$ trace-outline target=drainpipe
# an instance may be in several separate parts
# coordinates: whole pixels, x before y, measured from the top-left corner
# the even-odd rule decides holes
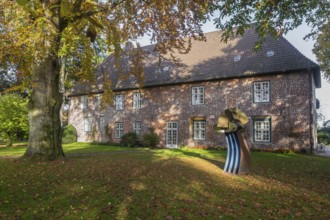
[[[309,75],[310,93],[309,106],[310,118],[309,122],[310,126],[309,125],[310,131],[310,153],[312,153],[314,148],[314,138],[313,129],[314,125],[313,116],[313,98],[314,100],[313,91],[313,84],[312,75],[313,73],[311,69],[309,69]]]

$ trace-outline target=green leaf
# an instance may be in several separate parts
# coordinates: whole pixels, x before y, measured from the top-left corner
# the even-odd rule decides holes
[[[16,1],[19,5],[24,6],[30,1],[28,0],[16,0]]]

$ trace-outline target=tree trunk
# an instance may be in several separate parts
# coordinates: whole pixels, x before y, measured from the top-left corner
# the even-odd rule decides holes
[[[53,160],[65,157],[64,156],[61,141],[62,135],[62,131],[60,117],[60,110],[62,105],[63,95],[59,91],[59,85],[60,67],[58,58],[55,56],[50,57],[46,57],[33,64],[32,69],[32,79],[33,83],[32,88],[32,93],[29,102],[29,140],[28,147],[24,155],[25,156],[37,160]]]

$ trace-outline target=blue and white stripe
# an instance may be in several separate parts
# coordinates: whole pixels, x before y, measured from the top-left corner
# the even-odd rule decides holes
[[[238,137],[236,132],[231,132],[229,133],[225,133],[226,137],[227,145],[228,146],[227,151],[227,157],[225,166],[224,170],[228,173],[238,174],[239,172],[240,162],[241,158],[240,145]]]

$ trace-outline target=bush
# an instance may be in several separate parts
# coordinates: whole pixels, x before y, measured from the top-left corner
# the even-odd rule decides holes
[[[156,147],[159,142],[159,138],[157,134],[156,134],[152,128],[149,128],[149,132],[144,134],[143,135],[141,139],[142,145],[142,146],[152,148],[156,148]]]
[[[63,144],[68,144],[73,143],[77,141],[77,133],[75,127],[73,125],[69,125],[65,127],[63,132],[62,141]]]
[[[129,132],[125,134],[121,137],[120,145],[126,147],[139,147],[140,145],[140,143],[137,136],[135,132]]]
[[[299,149],[293,149],[285,147],[271,147],[267,148],[250,148],[250,151],[253,152],[264,152],[273,153],[290,154],[303,154],[307,153],[307,150],[305,148]]]

